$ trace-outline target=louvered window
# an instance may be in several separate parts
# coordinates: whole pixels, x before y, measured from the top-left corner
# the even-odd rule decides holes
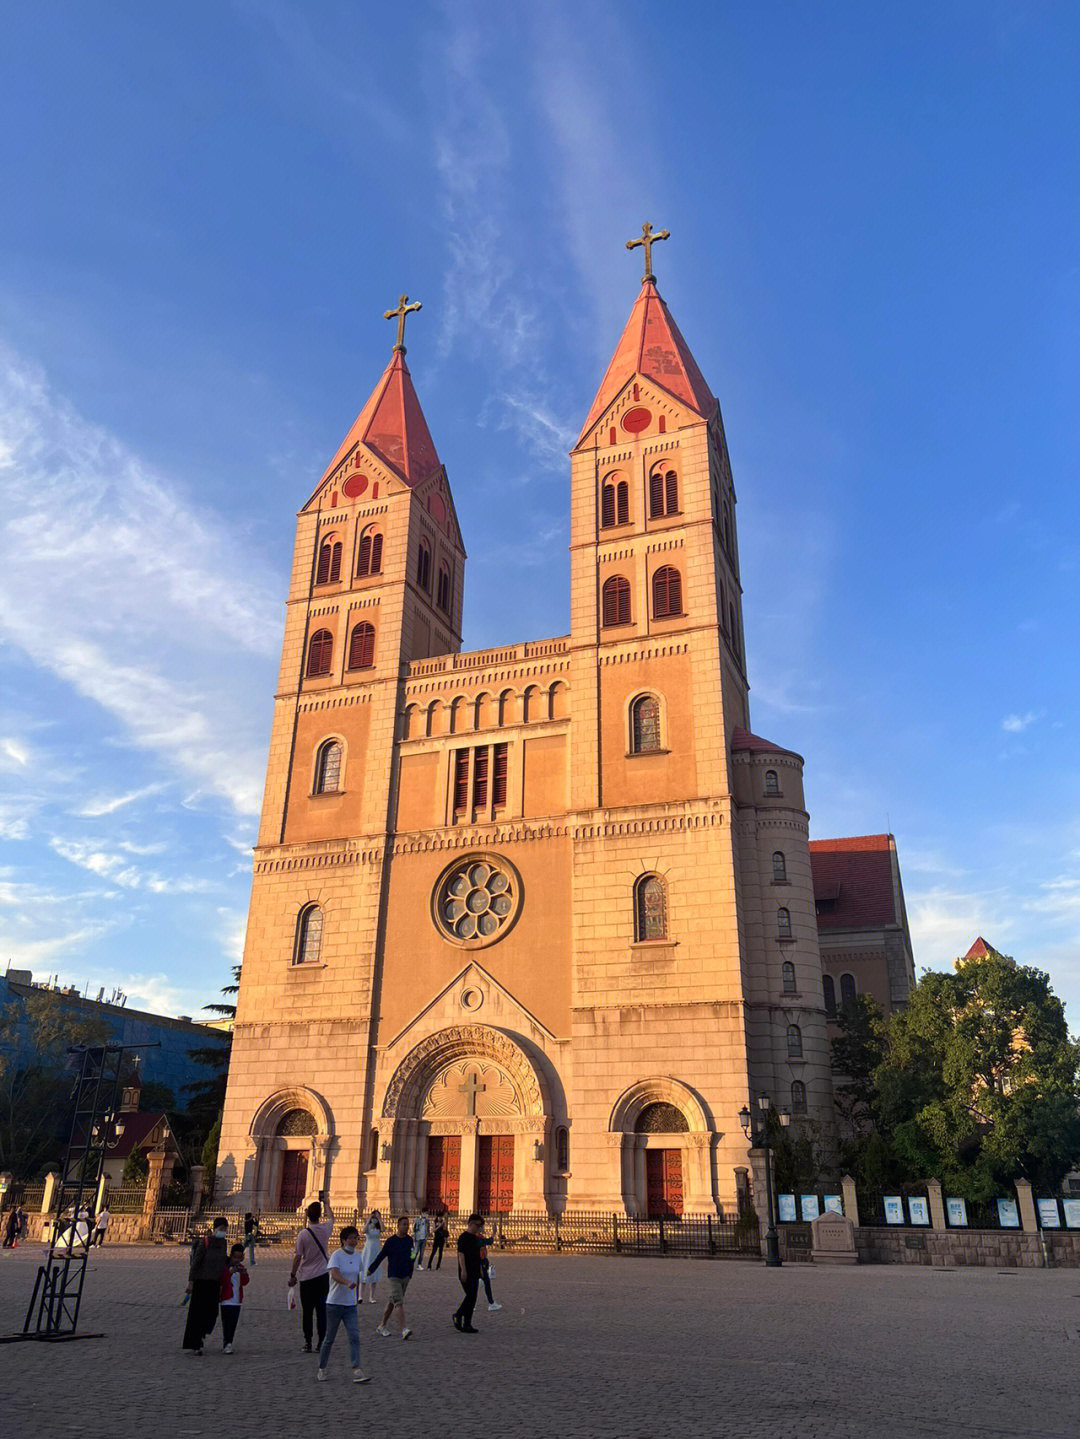
[[[678,478],[675,471],[668,471],[664,478],[664,488],[666,511],[668,515],[677,514],[679,509],[678,498]]]
[[[631,618],[630,595],[630,586],[628,580],[621,576],[615,576],[608,579],[604,584],[602,592],[602,623],[606,627],[630,623]]]
[[[601,513],[601,526],[605,528],[611,527],[615,525],[616,503],[615,486],[609,483],[605,483],[602,490]]]
[[[663,474],[658,470],[651,474],[649,480],[649,510],[650,518],[659,518],[664,516],[664,485]]]
[[[616,503],[617,523],[622,526],[629,522],[628,482],[620,480],[616,489]]]
[[[481,809],[487,807],[488,795],[489,763],[489,751],[488,746],[477,748],[474,752],[473,799],[474,808]]]
[[[326,675],[330,672],[332,657],[333,640],[330,632],[324,629],[316,631],[311,637],[309,644],[307,675],[310,677]]]
[[[320,548],[318,561],[316,583],[323,584],[339,580],[340,576],[342,547],[340,541],[332,541],[328,540]]]
[[[654,573],[653,580],[653,613],[655,618],[676,616],[682,614],[681,575],[678,570],[670,566],[663,566]]]
[[[381,573],[381,567],[383,540],[382,534],[376,531],[366,531],[360,539],[357,569],[358,578]]]
[[[643,695],[634,701],[632,707],[632,753],[637,754],[661,749],[660,724],[660,707],[657,698],[651,695]]]
[[[366,622],[355,625],[350,636],[349,665],[350,670],[373,667],[374,661],[374,650],[375,630],[371,624]]]
[[[316,767],[315,794],[332,793],[339,791],[342,754],[342,745],[336,741],[327,741],[320,747]]]
[[[494,746],[493,783],[492,803],[494,808],[498,809],[506,806],[508,789],[508,746],[505,742]]]
[[[466,749],[457,749],[455,755],[453,808],[455,814],[460,814],[466,811],[468,806],[469,786],[469,767],[470,751]]]

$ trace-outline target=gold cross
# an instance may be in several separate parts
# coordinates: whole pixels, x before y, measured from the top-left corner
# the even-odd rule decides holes
[[[408,303],[408,294],[401,294],[399,301],[399,305],[397,309],[384,312],[384,318],[389,319],[397,317],[398,321],[397,339],[394,348],[395,353],[405,354],[404,333],[406,316],[411,312],[419,311],[422,307],[420,302]]]
[[[625,242],[628,251],[640,246],[644,248],[644,261],[645,271],[642,283],[655,282],[655,275],[652,271],[651,249],[655,242],[670,238],[669,232],[665,230],[652,234],[652,224],[645,222],[642,227],[642,237]]]

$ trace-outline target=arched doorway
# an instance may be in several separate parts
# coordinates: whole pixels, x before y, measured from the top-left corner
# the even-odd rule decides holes
[[[327,1158],[332,1137],[329,1112],[324,1101],[314,1091],[299,1087],[277,1092],[264,1101],[251,1122],[250,1138],[254,1153],[250,1203],[264,1211],[294,1212],[327,1185]]]
[[[421,1042],[401,1061],[387,1088],[380,1126],[394,1135],[383,1181],[392,1208],[424,1204],[433,1210],[468,1211],[475,1208],[487,1214],[545,1207],[547,1161],[545,1140],[549,1109],[540,1071],[521,1046],[499,1031],[478,1024],[445,1028]]]
[[[610,1130],[620,1136],[621,1194],[628,1213],[639,1217],[678,1218],[684,1213],[715,1212],[711,1149],[714,1137],[702,1103],[689,1087],[666,1076],[640,1081],[622,1094],[611,1112]]]

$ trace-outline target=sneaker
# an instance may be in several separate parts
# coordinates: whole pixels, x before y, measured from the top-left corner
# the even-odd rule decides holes
[[[401,1334],[401,1340],[408,1340],[411,1336],[412,1332],[411,1328],[405,1328]]]
[[[463,1325],[461,1328],[461,1332],[473,1334],[480,1332],[478,1329],[470,1325]]]
[[[321,1366],[317,1368],[316,1375],[316,1379],[319,1381],[325,1381],[326,1377],[326,1370]]]
[[[361,1384],[370,1382],[370,1377],[357,1367],[352,1370],[352,1382]]]
[[[501,1310],[503,1307],[499,1302],[493,1302],[488,1305],[488,1312],[493,1312]]]
[[[381,1324],[376,1326],[376,1332],[383,1337],[390,1337],[391,1332],[388,1328]]]
[[[312,1353],[313,1351],[312,1345],[306,1343],[302,1345],[301,1352],[303,1353]]]
[[[228,1354],[233,1354],[233,1347],[231,1343],[226,1343],[223,1347],[223,1353]]]

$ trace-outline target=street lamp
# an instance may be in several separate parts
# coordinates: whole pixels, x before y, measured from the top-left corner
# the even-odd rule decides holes
[[[749,1107],[744,1105],[739,1114],[739,1122],[752,1146],[764,1151],[767,1218],[765,1265],[769,1267],[778,1267],[782,1265],[775,1219],[771,1167],[771,1150],[769,1132],[769,1115],[772,1102],[767,1094],[762,1093],[758,1097],[759,1123],[754,1126],[754,1116]],[[780,1110],[777,1115],[781,1126],[786,1127],[790,1121],[790,1114],[785,1110]]]

